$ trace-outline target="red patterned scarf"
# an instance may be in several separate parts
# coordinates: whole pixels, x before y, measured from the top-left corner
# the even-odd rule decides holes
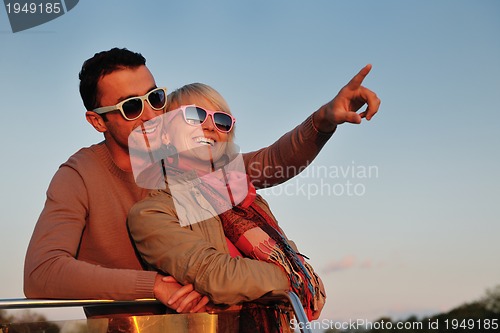
[[[276,264],[283,269],[289,279],[291,290],[297,294],[301,300],[308,317],[311,320],[314,303],[315,290],[313,273],[304,261],[303,256],[295,251],[290,245],[283,232],[271,216],[255,202],[256,192],[254,187],[246,176],[248,188],[248,193],[242,202],[236,205],[230,205],[231,209],[225,209],[228,205],[228,197],[220,193],[228,190],[232,198],[229,183],[229,179],[235,175],[223,173],[223,180],[216,182],[201,182],[196,186],[207,200],[219,214],[226,237],[247,257]],[[162,167],[166,176],[179,176],[184,172],[178,168],[163,164]],[[236,177],[241,178],[241,174]]]

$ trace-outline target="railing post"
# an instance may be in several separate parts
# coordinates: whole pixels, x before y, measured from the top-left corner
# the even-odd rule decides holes
[[[288,297],[290,304],[291,304],[297,318],[296,318],[299,324],[299,328],[302,333],[312,333],[307,316],[305,312],[301,302],[298,296],[294,293],[289,291],[288,293]]]

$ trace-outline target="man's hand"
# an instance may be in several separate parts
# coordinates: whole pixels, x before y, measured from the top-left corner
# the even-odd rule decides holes
[[[177,305],[176,311],[180,313],[185,312],[189,312],[193,313],[198,312],[206,312],[205,307],[209,301],[208,297],[201,294],[194,290],[194,286],[191,284],[187,284],[178,289],[172,294],[166,304],[173,305]],[[177,284],[177,281],[172,276],[162,277],[162,281],[168,283],[173,283]]]
[[[183,286],[176,281],[173,277],[169,276],[166,277],[158,274],[155,281],[154,290],[154,294],[157,299],[170,308],[180,313],[184,313],[205,312],[205,306],[209,301],[208,297],[202,295],[194,290],[192,284],[190,284]]]
[[[363,81],[373,67],[369,63],[357,74],[353,77],[347,85],[342,88],[332,101],[322,106],[314,115],[314,123],[319,131],[324,132],[333,132],[337,125],[347,122],[357,124],[361,123],[362,118],[369,120],[377,113],[381,102],[375,93],[362,85]],[[358,114],[357,111],[367,103],[367,108],[362,112]]]

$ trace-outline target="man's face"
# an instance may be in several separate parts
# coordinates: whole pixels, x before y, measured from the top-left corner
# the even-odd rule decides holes
[[[100,106],[109,106],[114,105],[130,97],[141,96],[145,94],[157,86],[152,75],[146,66],[141,66],[136,68],[127,68],[115,71],[102,77],[98,83],[98,91],[100,95]],[[113,111],[105,114],[107,121],[105,121],[106,129],[104,133],[108,147],[112,150],[117,149],[128,151],[128,137],[132,130],[147,121],[163,113],[163,110],[157,111],[151,108],[148,102],[144,101],[144,110],[142,114],[138,119],[131,121],[125,120],[119,111]]]

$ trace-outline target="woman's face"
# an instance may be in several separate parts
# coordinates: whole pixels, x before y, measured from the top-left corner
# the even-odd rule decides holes
[[[169,111],[178,113],[173,116],[167,131],[167,141],[176,148],[182,161],[189,164],[186,166],[201,170],[210,170],[213,164],[217,162],[222,157],[226,151],[227,144],[230,139],[230,135],[219,131],[215,126],[212,116],[208,115],[206,121],[201,125],[192,125],[187,123],[184,119],[182,111]],[[216,111],[217,109],[212,103],[205,99],[191,97],[182,101],[184,105],[194,104],[208,110]],[[181,105],[172,105],[168,108],[172,110],[176,109]]]

